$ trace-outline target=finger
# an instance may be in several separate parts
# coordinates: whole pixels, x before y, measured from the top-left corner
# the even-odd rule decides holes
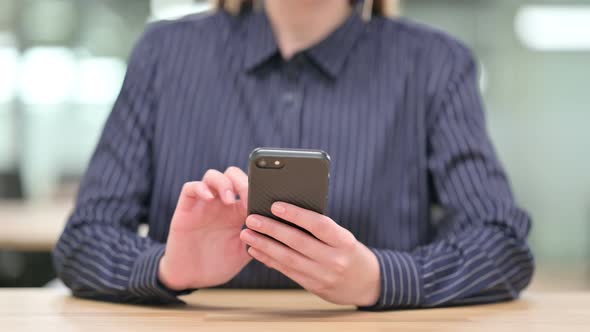
[[[266,236],[257,233],[249,229],[244,229],[240,234],[240,238],[247,244],[264,253],[275,260],[307,276],[317,280],[321,280],[328,273],[321,265],[278,242]]]
[[[259,215],[249,215],[246,220],[246,224],[249,228],[266,235],[281,242],[294,250],[315,261],[322,263],[332,262],[331,261],[335,254],[336,249],[330,246],[302,231],[294,227],[267,217]]]
[[[200,181],[194,181],[192,182],[188,182],[183,185],[178,201],[177,206],[182,210],[190,210],[198,200],[202,200],[209,201],[215,198],[213,194],[206,184]]]
[[[339,225],[330,218],[319,213],[309,210],[284,202],[276,202],[270,207],[273,214],[283,219],[293,223],[307,230],[320,240],[334,247],[342,247],[346,245],[352,245],[355,237],[347,230]]]
[[[231,166],[226,170],[224,174],[232,181],[234,189],[239,194],[240,200],[242,203],[244,208],[247,208],[248,190],[248,177],[241,169],[237,167]]]
[[[318,281],[288,267],[272,258],[263,252],[253,247],[248,248],[248,253],[255,259],[266,265],[268,267],[276,270],[280,272],[298,284],[302,287],[310,291],[314,290],[319,288],[320,284]]]
[[[203,178],[203,182],[209,186],[220,198],[225,204],[233,204],[235,201],[235,194],[232,182],[229,178],[220,172],[216,170],[210,169],[205,174]]]

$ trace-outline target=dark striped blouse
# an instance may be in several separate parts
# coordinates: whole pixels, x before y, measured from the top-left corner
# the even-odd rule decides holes
[[[77,296],[124,302],[163,303],[178,301],[175,294],[157,281],[158,262],[164,251],[169,225],[183,182],[199,180],[207,169],[225,170],[231,164],[246,170],[249,151],[258,146],[311,148],[327,150],[333,160],[328,215],[375,252],[380,265],[382,289],[378,303],[371,309],[432,306],[514,299],[529,282],[533,272],[533,258],[526,241],[531,221],[525,212],[516,206],[506,176],[487,134],[473,55],[464,45],[442,33],[405,20],[376,17],[366,24],[356,13],[323,41],[285,62],[280,56],[267,17],[262,13],[246,13],[236,18],[222,12],[151,24],[132,53],[125,82],[85,175],[74,210],[53,254],[58,274]],[[281,274],[254,261],[224,287],[245,288],[289,288],[298,286]],[[137,234],[138,224],[149,224],[149,236],[141,237]]]

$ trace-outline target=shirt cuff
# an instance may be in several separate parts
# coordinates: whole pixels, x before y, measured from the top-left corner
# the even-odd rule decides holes
[[[168,288],[159,281],[158,276],[159,263],[165,251],[165,244],[158,243],[153,245],[139,256],[132,269],[129,284],[129,288],[132,294],[143,300],[142,303],[162,304],[183,304],[185,303],[176,297],[190,293],[195,290],[175,291]]]
[[[414,257],[409,253],[395,251],[370,248],[377,258],[379,263],[381,278],[381,293],[375,305],[358,308],[362,310],[384,310],[396,308],[410,308],[420,306],[423,300],[423,282],[419,268],[420,268]]]

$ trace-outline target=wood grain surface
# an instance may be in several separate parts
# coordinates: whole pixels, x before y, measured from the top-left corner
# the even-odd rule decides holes
[[[373,312],[357,311],[354,307],[333,305],[303,291],[239,290],[200,290],[184,298],[189,305],[179,306],[157,307],[108,303],[74,298],[62,291],[47,289],[0,289],[0,330],[5,331],[188,331],[296,331],[300,332],[323,331],[550,331],[590,331],[590,293],[584,292],[558,293],[526,293],[517,301],[496,304],[432,309]]]

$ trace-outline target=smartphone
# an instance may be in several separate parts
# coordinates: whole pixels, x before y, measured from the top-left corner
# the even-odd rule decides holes
[[[330,158],[328,154],[321,150],[270,148],[256,148],[251,153],[249,159],[249,180],[248,214],[259,214],[291,225],[304,231],[306,231],[297,226],[272,214],[271,205],[277,201],[283,201],[319,213],[324,214],[327,207],[329,184]]]

